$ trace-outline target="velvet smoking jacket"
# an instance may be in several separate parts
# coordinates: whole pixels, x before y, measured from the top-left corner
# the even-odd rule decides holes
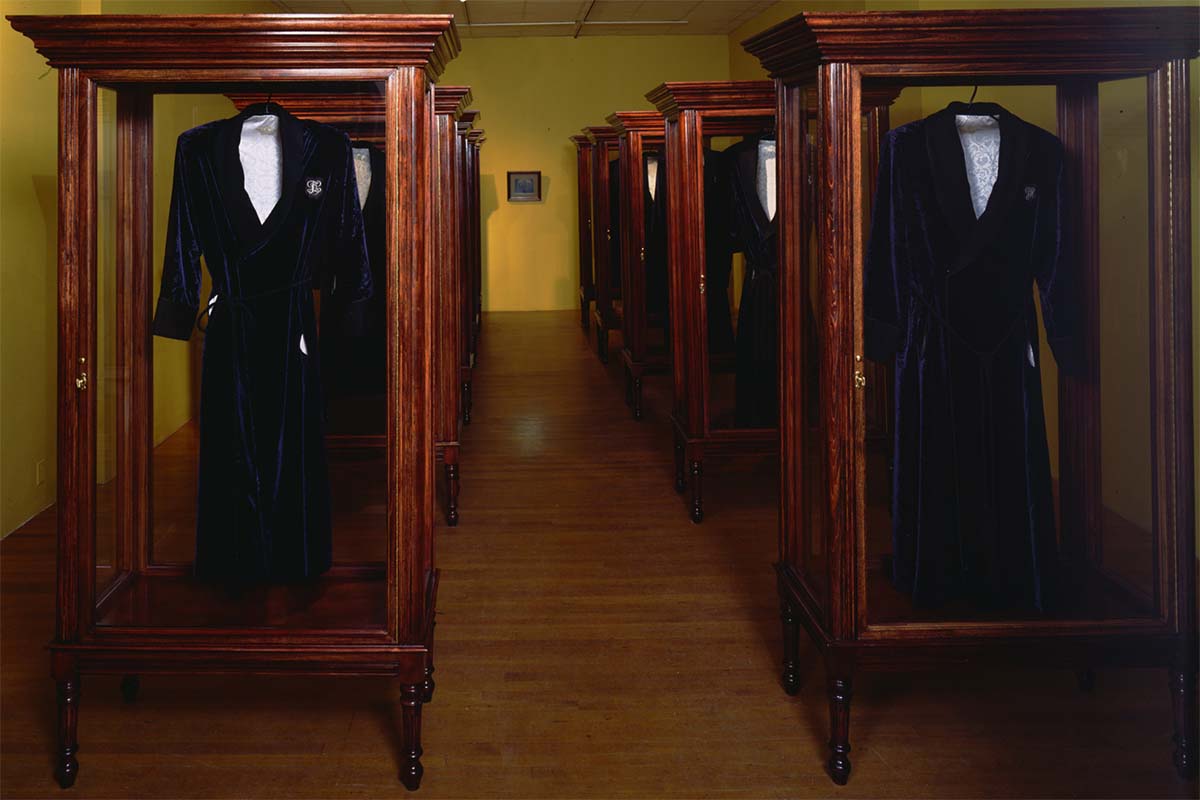
[[[1057,138],[993,104],[956,105],[890,132],[881,149],[879,177],[865,267],[865,345],[868,358],[895,361],[895,413],[893,529],[895,584],[922,606],[962,600],[974,606],[1049,610],[1054,604],[1057,553],[1051,479],[1044,418],[1033,284],[1037,284],[1049,343],[1061,370],[1074,371],[1078,362],[1075,266],[1066,250],[1063,147]],[[976,219],[954,118],[964,113],[998,116],[1001,137],[998,174],[983,214]]]
[[[201,308],[201,255],[212,280],[212,293],[204,303],[206,320],[201,393],[199,475],[195,568],[198,577],[235,582],[300,579],[320,574],[331,565],[329,481],[323,442],[323,406],[313,288],[334,302],[357,305],[346,324],[361,324],[372,285],[348,137],[329,126],[297,119],[275,104],[250,106],[235,117],[198,126],[178,138],[162,285],[153,326],[155,335],[187,340]],[[282,157],[282,193],[277,204],[261,224],[246,192],[238,147],[245,118],[265,112],[279,116]]]
[[[373,291],[366,303],[361,329],[351,317],[359,312],[359,304],[351,298],[343,296],[321,305],[322,359],[327,394],[384,394],[386,390],[386,206],[385,197],[386,171],[384,155],[381,149],[369,143],[354,142],[351,147],[369,150],[371,178],[365,202],[361,205]],[[379,419],[377,429],[383,431],[385,420]],[[348,257],[357,258],[352,252]]]
[[[745,255],[746,271],[739,311],[736,341],[736,420],[739,427],[771,427],[778,424],[777,340],[778,336],[777,266],[778,260],[777,217],[769,219],[758,194],[757,181],[760,138],[748,137],[725,150],[733,212],[731,220],[735,248]]]

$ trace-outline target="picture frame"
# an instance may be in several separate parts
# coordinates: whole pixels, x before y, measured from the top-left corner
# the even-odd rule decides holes
[[[507,171],[507,198],[509,202],[540,202],[542,198],[542,183],[540,171]]]

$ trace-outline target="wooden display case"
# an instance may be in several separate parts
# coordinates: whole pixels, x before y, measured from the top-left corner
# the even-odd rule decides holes
[[[478,150],[483,135],[473,127],[481,114],[476,110],[465,110],[457,121],[457,144],[461,166],[459,193],[461,197],[459,230],[461,259],[460,270],[461,301],[459,347],[460,414],[464,425],[470,424],[473,399],[473,383],[472,376],[477,354],[476,298],[478,294],[479,235]]]
[[[569,138],[576,149],[577,169],[579,244],[579,301],[581,326],[585,332],[589,330],[591,303],[595,296],[595,288],[592,261],[593,254],[591,197],[593,145],[586,135],[574,135]]]
[[[668,262],[670,290],[670,339],[674,394],[672,417],[674,436],[676,492],[688,492],[688,510],[694,523],[704,520],[702,478],[707,458],[734,455],[770,455],[777,451],[778,433],[775,428],[718,428],[713,424],[711,359],[709,349],[706,289],[706,262],[704,142],[711,137],[744,136],[775,130],[775,90],[771,81],[744,81],[736,82],[666,82],[646,95],[665,119],[666,172],[668,193]]]
[[[835,782],[845,783],[850,773],[849,714],[855,670],[954,666],[969,662],[1086,670],[1096,665],[1167,666],[1175,719],[1175,765],[1183,775],[1195,776],[1197,643],[1191,236],[1188,59],[1197,56],[1200,9],[1140,7],[1113,9],[800,14],[744,43],[777,82],[781,243],[781,522],[778,576],[785,640],[783,684],[790,694],[798,690],[798,630],[803,624],[826,662],[831,732],[828,769]],[[1057,376],[1059,558],[1069,579],[1062,606],[1039,613],[918,608],[893,588],[870,551],[874,525],[889,512],[871,490],[872,461],[865,394],[863,307],[864,213],[872,204],[862,177],[869,168],[859,120],[864,92],[875,86],[970,86],[1047,84],[1055,88],[1058,135],[1065,149],[1069,244],[1078,262],[1083,348],[1081,372]],[[1101,192],[1102,108],[1114,81],[1129,81],[1143,93],[1146,155],[1148,250],[1143,261],[1104,261]],[[1102,416],[1102,358],[1101,276],[1137,279],[1144,288],[1146,348],[1136,361],[1147,378],[1123,381],[1118,395],[1147,391],[1145,423]],[[1120,551],[1106,553],[1116,538],[1101,473],[1136,454],[1103,451],[1101,431],[1144,424],[1150,523],[1144,532],[1145,582],[1131,590]],[[816,182],[817,246],[811,251],[804,229],[814,210],[801,186]],[[817,327],[807,332],[802,319],[813,273]],[[817,118],[814,158],[805,157],[806,117]],[[1133,237],[1133,223],[1125,224],[1122,237]],[[810,382],[822,388],[810,401]]]
[[[128,694],[136,693],[136,676],[147,673],[201,673],[370,675],[401,682],[402,783],[415,790],[422,776],[420,730],[422,704],[431,698],[434,609],[438,578],[433,558],[435,393],[431,369],[437,244],[436,149],[433,82],[460,47],[451,16],[347,15],[225,15],[197,16],[82,15],[8,17],[58,72],[59,92],[57,624],[50,651],[59,702],[55,776],[64,788],[76,782],[81,674],[123,673]],[[156,522],[171,510],[152,502],[155,482],[170,483],[174,475],[155,469],[152,318],[154,251],[154,95],[268,90],[278,97],[317,90],[361,94],[366,89],[381,95],[385,112],[388,212],[386,468],[376,473],[387,502],[378,533],[383,557],[377,561],[338,564],[314,583],[263,587],[240,593],[194,580],[187,561],[166,563],[155,552]],[[116,92],[114,231],[101,231],[98,222],[98,91]],[[101,234],[114,243],[115,309],[101,306],[98,247]],[[101,386],[115,390],[115,403],[104,406],[116,425],[101,430],[97,413]],[[113,537],[101,563],[97,533],[101,502],[106,503],[105,534]],[[98,473],[98,452],[115,448],[113,476]],[[92,368],[109,357],[115,350],[115,369]],[[116,333],[97,340],[101,323]]]
[[[469,221],[470,225],[469,246],[470,257],[468,268],[471,290],[469,294],[471,305],[471,352],[473,366],[478,360],[478,344],[482,331],[482,222],[480,164],[481,149],[486,140],[486,132],[482,129],[474,129],[467,135],[470,145],[467,169],[465,173],[469,181],[468,190]]]
[[[662,346],[652,349],[649,337],[652,324],[647,302],[645,207],[647,194],[644,155],[649,152],[662,152],[665,144],[665,120],[657,111],[616,112],[606,119],[619,136],[621,237],[622,311],[622,355],[626,384],[626,401],[635,420],[642,419],[642,380],[645,375],[669,370],[668,335],[664,329]],[[654,320],[661,329],[667,321],[660,317]],[[660,177],[662,187],[666,186],[665,170]]]
[[[592,164],[591,168],[590,201],[592,212],[592,260],[594,296],[592,318],[597,354],[603,364],[609,361],[609,332],[621,327],[622,310],[615,280],[620,268],[617,246],[613,241],[614,229],[618,227],[620,221],[613,218],[611,207],[613,189],[610,185],[609,163],[618,157],[619,143],[616,131],[608,126],[591,126],[583,129],[591,145]]]

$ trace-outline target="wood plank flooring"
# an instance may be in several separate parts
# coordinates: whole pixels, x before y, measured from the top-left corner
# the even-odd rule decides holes
[[[489,315],[475,379],[475,414],[464,438],[462,520],[458,529],[439,529],[437,547],[442,576],[437,634],[437,694],[424,713],[425,780],[418,796],[430,798],[720,797],[1195,797],[1196,785],[1179,782],[1170,763],[1170,709],[1163,671],[1103,671],[1093,694],[1081,693],[1069,672],[860,675],[856,688],[851,726],[854,772],[848,787],[835,787],[823,773],[827,724],[822,670],[805,644],[806,684],[799,697],[788,698],[777,685],[781,650],[772,563],[776,551],[775,466],[770,461],[706,465],[706,522],[694,527],[673,491],[666,377],[647,379],[646,421],[634,423],[623,404],[618,358],[605,370],[588,348],[573,312]],[[84,677],[79,782],[65,795],[51,781],[55,699],[44,646],[53,633],[53,510],[0,543],[2,618],[0,702],[0,794],[5,798],[78,796],[92,798],[320,798],[408,796],[396,779],[395,688],[388,681],[326,678],[146,677],[137,704],[122,704],[117,678]]]

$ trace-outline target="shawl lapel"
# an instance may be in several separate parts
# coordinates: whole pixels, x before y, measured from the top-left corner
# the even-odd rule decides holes
[[[958,246],[958,252],[947,270],[950,275],[968,267],[999,232],[1007,212],[1017,193],[1028,150],[1029,130],[1027,123],[996,104],[978,103],[971,105],[955,102],[928,118],[927,149],[937,202]],[[955,122],[956,115],[968,113],[985,114],[998,116],[1001,138],[997,178],[982,216],[976,218],[970,198],[970,190],[965,165],[965,156]]]
[[[303,171],[315,150],[316,139],[303,121],[299,120],[275,103],[249,105],[236,116],[225,121],[217,138],[218,153],[216,160],[223,174],[222,193],[225,199],[231,224],[239,240],[250,250],[269,240],[288,215],[296,195]],[[240,161],[239,146],[242,128],[247,117],[271,113],[279,117],[282,167],[281,193],[278,201],[267,217],[261,223],[245,189],[245,175]]]

